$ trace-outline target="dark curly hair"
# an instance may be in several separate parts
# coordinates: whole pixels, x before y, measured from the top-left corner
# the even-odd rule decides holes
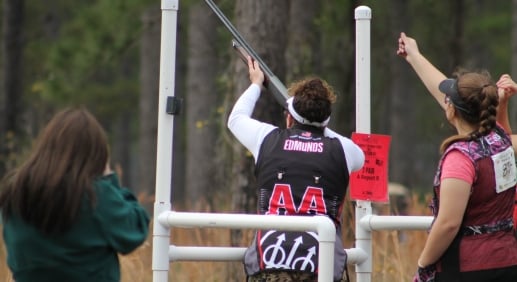
[[[293,106],[297,113],[306,119],[312,122],[323,122],[329,117],[332,111],[331,104],[335,102],[336,96],[331,86],[325,81],[316,77],[306,78],[292,83],[288,90],[289,95],[294,97]]]

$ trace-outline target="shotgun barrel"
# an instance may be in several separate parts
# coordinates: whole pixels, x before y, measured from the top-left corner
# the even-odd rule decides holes
[[[246,41],[218,7],[212,0],[204,0],[212,10],[218,17],[233,37],[232,44],[233,49],[236,50],[243,61],[247,64],[247,56],[250,56],[254,60],[258,62],[261,69],[264,73],[265,76],[264,87],[269,90],[280,105],[285,108],[286,106],[286,101],[288,97],[287,90],[285,86],[276,76]]]

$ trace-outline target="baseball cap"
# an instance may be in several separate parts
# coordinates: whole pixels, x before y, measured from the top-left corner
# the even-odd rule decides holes
[[[439,87],[438,87],[441,92],[450,97],[450,99],[455,108],[467,114],[471,114],[471,112],[472,111],[468,110],[468,107],[459,94],[458,89],[458,84],[457,79],[449,78],[440,82]]]
[[[457,81],[456,79],[449,78],[444,80],[439,84],[439,90],[443,93],[449,96],[456,96],[459,98],[458,90]]]

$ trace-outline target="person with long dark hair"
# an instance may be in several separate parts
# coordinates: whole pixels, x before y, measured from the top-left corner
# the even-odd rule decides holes
[[[248,58],[248,67],[251,84],[236,102],[229,117],[228,127],[235,136],[254,156],[257,185],[258,214],[281,216],[297,215],[312,216],[327,216],[335,222],[337,231],[335,244],[334,281],[345,281],[347,277],[346,268],[347,258],[340,235],[342,210],[349,181],[349,174],[360,169],[363,165],[365,156],[361,148],[351,140],[338,134],[327,127],[331,113],[331,106],[336,98],[335,93],[327,82],[317,77],[310,77],[293,83],[288,90],[290,97],[286,102],[286,122],[287,128],[283,129],[251,118],[256,103],[260,95],[264,76],[257,62]],[[317,281],[318,265],[318,244],[317,235],[313,232],[288,232],[281,230],[258,230],[252,243],[246,252],[244,262],[248,282],[271,281]]]
[[[117,176],[112,170],[109,163],[110,155],[107,135],[101,125],[91,113],[83,108],[71,108],[60,111],[52,118],[40,134],[28,158],[18,167],[7,174],[2,183],[0,191],[0,208],[3,218],[3,235],[7,253],[7,263],[13,275],[13,279],[18,282],[57,282],[82,281],[111,282],[120,281],[118,253],[127,254],[134,250],[144,242],[148,234],[149,216],[131,192],[121,187]]]

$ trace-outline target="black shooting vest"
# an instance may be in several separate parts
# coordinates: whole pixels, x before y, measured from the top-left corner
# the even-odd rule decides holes
[[[337,138],[324,137],[322,129],[310,126],[296,124],[292,129],[275,129],[265,137],[260,149],[256,165],[255,173],[258,187],[258,210],[260,214],[281,215],[327,215],[335,222],[337,231],[335,249],[334,280],[340,280],[346,267],[346,256],[341,241],[341,225],[340,221],[342,208],[349,180],[348,170],[342,145]],[[254,240],[245,255],[245,269],[248,276],[266,270],[299,271],[317,273],[318,267],[318,247],[317,234],[313,232],[299,232],[276,230],[258,230]]]

